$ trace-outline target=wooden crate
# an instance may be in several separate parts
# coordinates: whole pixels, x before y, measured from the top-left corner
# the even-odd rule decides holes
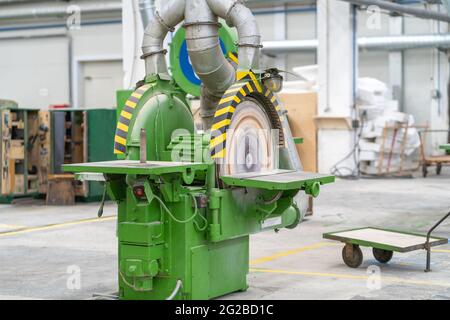
[[[46,205],[63,206],[67,206],[76,204],[75,203],[74,175],[60,174],[58,175],[48,175],[48,184],[46,198]]]

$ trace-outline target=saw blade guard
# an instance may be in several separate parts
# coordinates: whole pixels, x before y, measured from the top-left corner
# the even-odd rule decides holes
[[[284,133],[280,118],[278,100],[275,95],[261,84],[253,73],[249,74],[229,89],[220,102],[215,115],[214,123],[211,129],[211,156],[217,164],[219,176],[247,173],[260,173],[269,172],[279,169],[279,154],[280,148],[284,147]]]
[[[228,175],[255,172],[269,172],[279,168],[277,151],[278,141],[278,132],[272,125],[268,115],[256,99],[249,97],[238,106],[227,131],[226,153],[224,158],[219,165],[221,175]]]

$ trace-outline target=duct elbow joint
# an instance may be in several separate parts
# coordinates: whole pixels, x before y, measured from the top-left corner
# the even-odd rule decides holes
[[[250,9],[245,6],[241,0],[207,0],[208,4],[213,12],[218,16],[226,20],[227,24],[231,27],[236,27],[238,32],[239,40],[238,46],[239,48],[239,70],[259,69],[259,56],[261,47],[261,37],[258,25],[256,19]]]
[[[168,74],[168,71],[165,59],[165,55],[168,51],[164,49],[164,40],[168,32],[173,32],[176,25],[184,19],[185,0],[173,0],[168,2],[160,12],[156,11],[153,20],[147,27],[144,33],[144,37],[142,47],[143,54],[141,58],[145,60],[146,70],[146,75],[161,74]]]

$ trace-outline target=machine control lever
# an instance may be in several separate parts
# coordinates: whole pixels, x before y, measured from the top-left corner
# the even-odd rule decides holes
[[[140,162],[141,164],[145,164],[147,161],[147,142],[146,129],[142,128],[140,134]]]
[[[104,209],[104,205],[106,200],[107,190],[107,182],[105,181],[104,185],[104,189],[103,191],[101,203],[100,207],[98,211],[98,218],[101,218],[103,215]]]

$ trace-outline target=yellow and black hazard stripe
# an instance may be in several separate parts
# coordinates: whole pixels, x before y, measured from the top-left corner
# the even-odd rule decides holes
[[[280,116],[281,108],[281,104],[276,95],[269,89],[265,87],[264,88],[264,96],[271,102],[275,109],[279,114]]]
[[[255,74],[252,72],[238,72],[237,76],[239,81],[240,80],[242,79],[246,80],[251,81],[257,85],[258,87],[258,92],[264,94],[264,95],[270,102],[278,113],[281,111],[281,104],[276,95],[269,89],[263,85],[260,85],[259,81],[256,78]]]
[[[227,131],[229,128],[234,113],[237,107],[245,98],[251,94],[262,94],[263,90],[259,82],[253,73],[249,72],[238,73],[238,82],[230,87],[225,93],[218,105],[214,118],[213,124],[211,128],[211,143],[210,141],[211,157],[214,159],[220,159],[225,157]]]
[[[230,52],[228,55],[228,58],[233,62],[236,64],[239,64],[238,55],[238,54],[234,52]]]
[[[211,130],[211,138],[210,147],[212,159],[221,159],[225,158],[226,150],[227,132],[230,126],[232,118],[239,104],[249,95],[259,95],[264,96],[265,100],[271,105],[268,112],[272,115],[273,119],[274,128],[281,130],[280,135],[280,141],[283,141],[284,134],[282,132],[280,118],[282,115],[281,104],[277,97],[272,91],[261,84],[258,80],[253,72],[248,71],[246,72],[237,72],[237,78],[238,82],[229,88],[224,95],[221,100],[216,111],[213,124]]]
[[[140,100],[147,90],[152,87],[151,83],[138,88],[135,92],[132,93],[130,97],[127,101],[120,115],[116,131],[114,147],[114,154],[126,154],[126,143],[130,125],[135,109],[139,103]]]

